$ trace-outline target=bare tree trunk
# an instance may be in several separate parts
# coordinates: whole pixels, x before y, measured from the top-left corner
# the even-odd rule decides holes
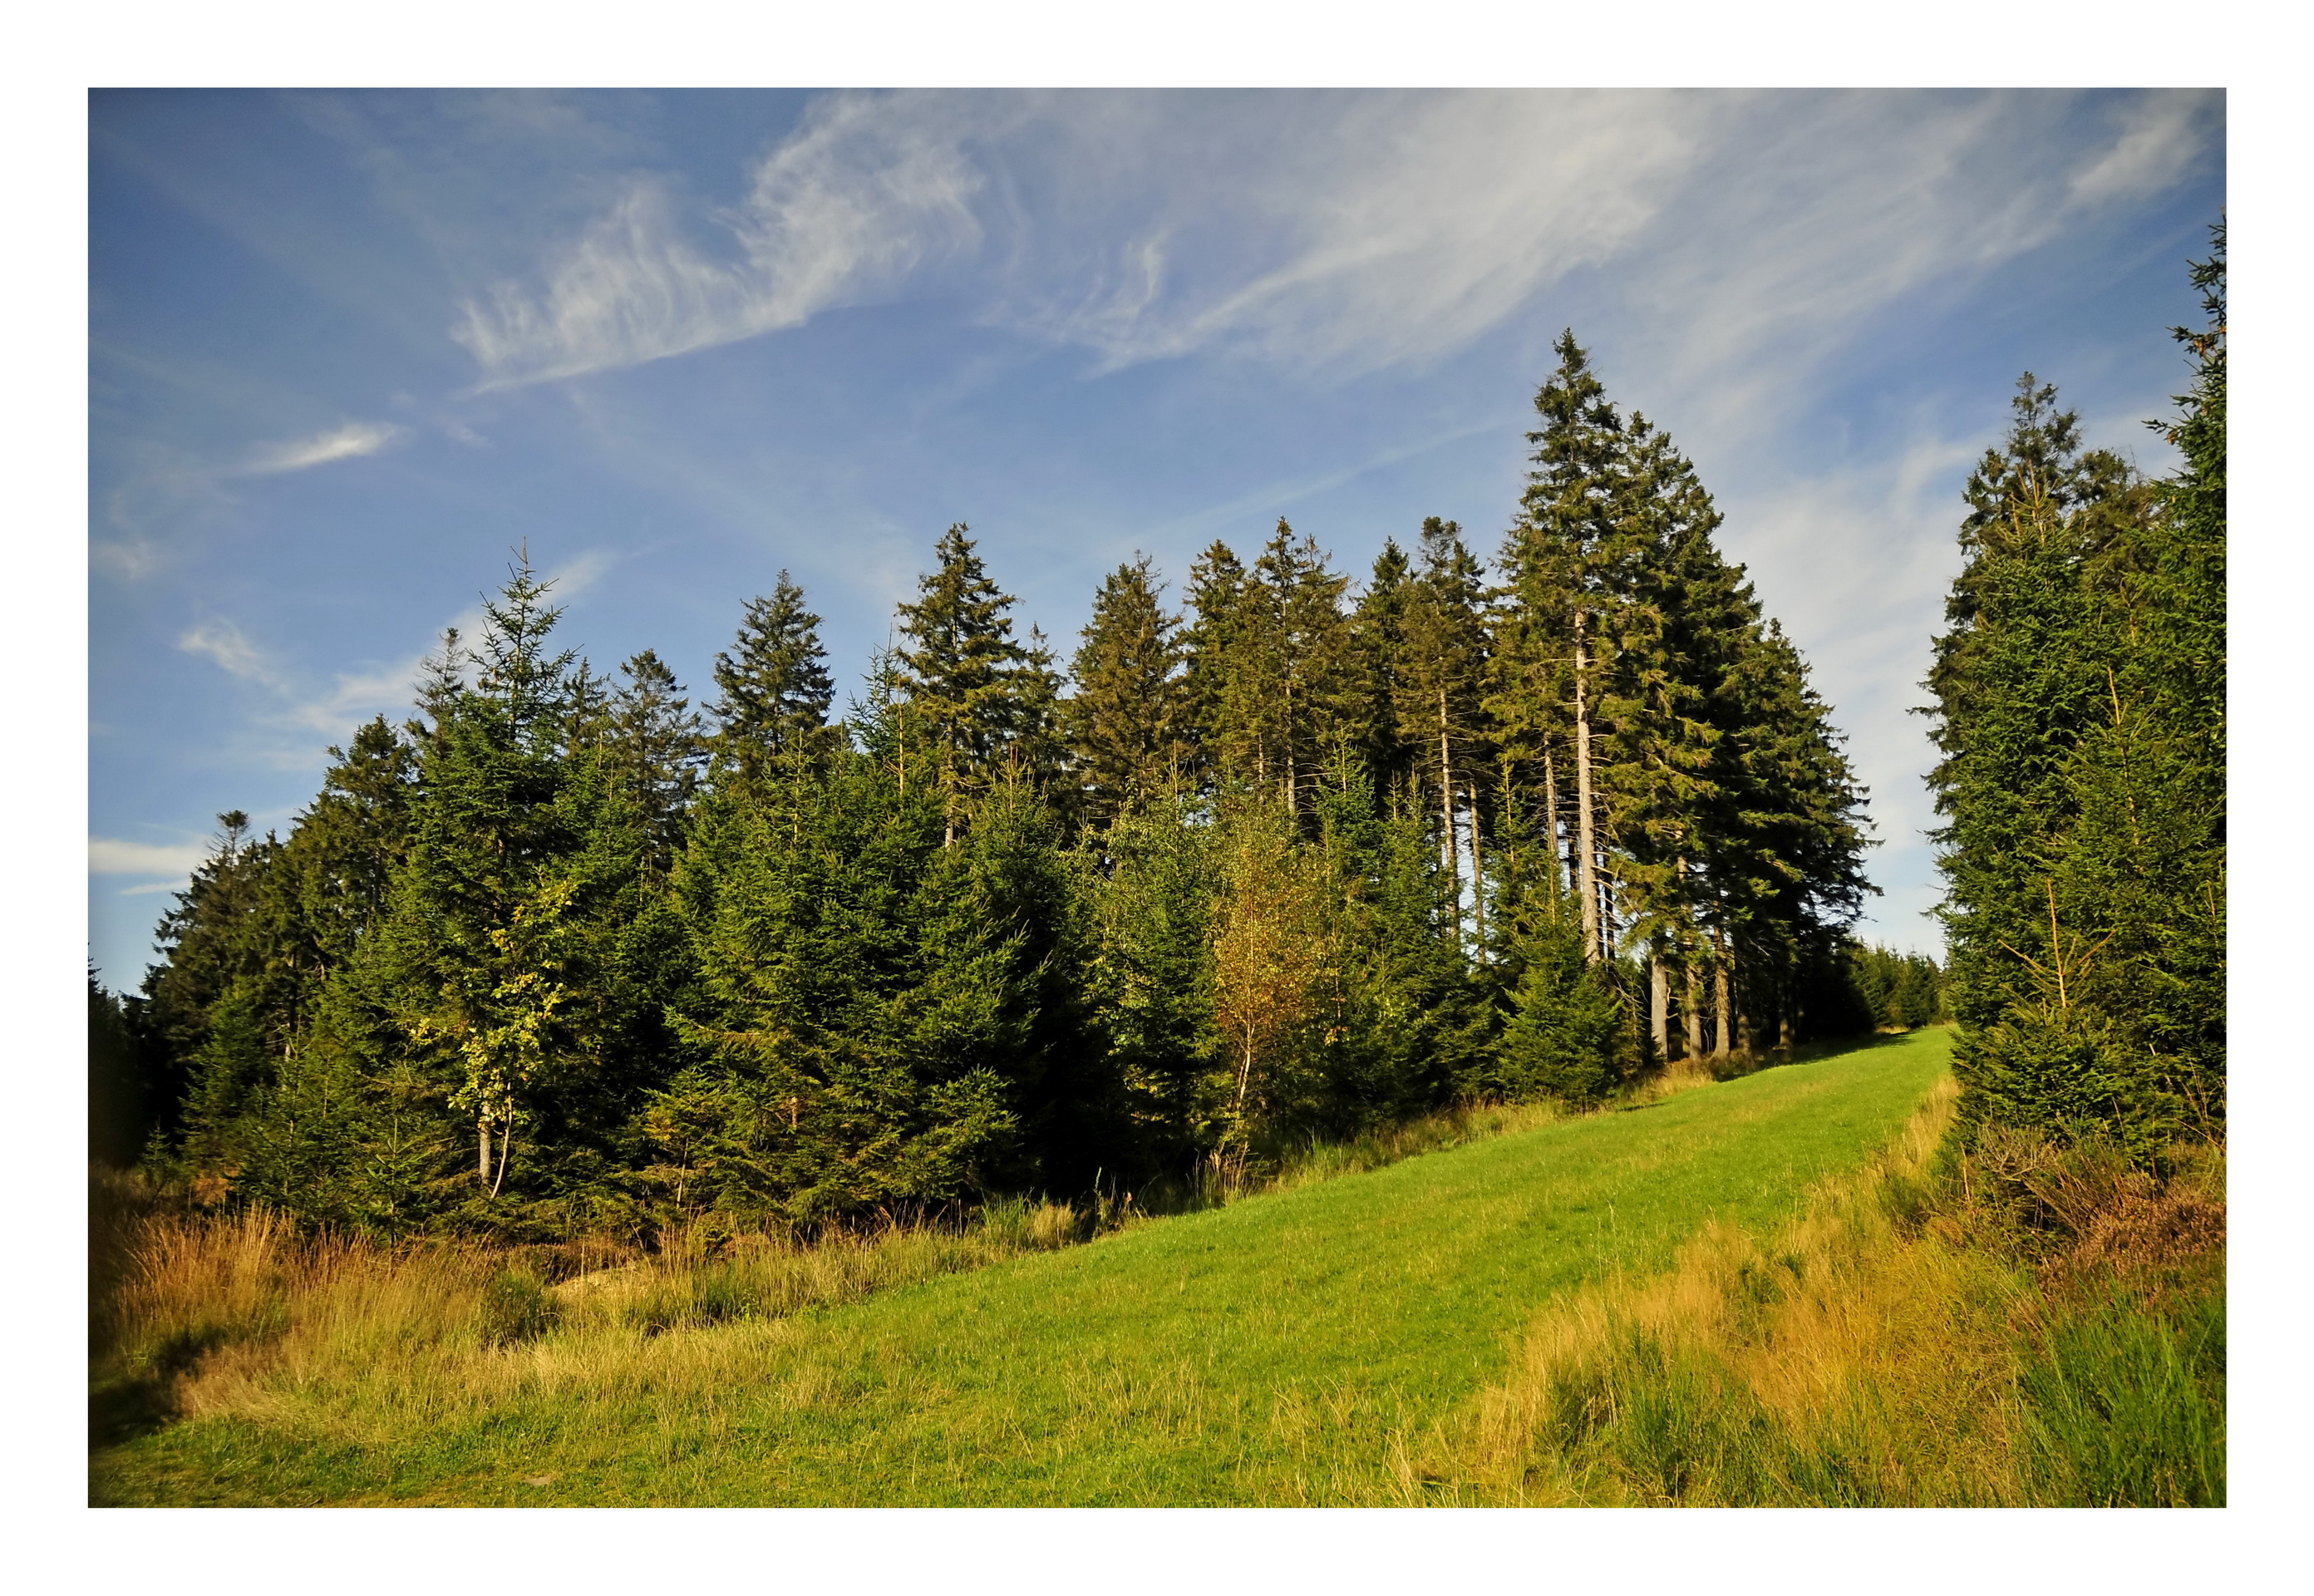
[[[1481,846],[1479,795],[1475,782],[1468,794],[1471,799],[1471,861],[1472,869],[1472,904],[1474,944],[1480,956],[1484,954],[1486,935],[1483,892],[1483,868]]]
[[[1254,1058],[1254,1036],[1250,1027],[1245,1035],[1241,1071],[1233,1107],[1231,1131],[1238,1137],[1241,1150],[1246,1141],[1244,1131],[1244,1110]],[[1226,1147],[1228,1136],[1225,1133],[1223,1144]]]
[[[1575,612],[1575,713],[1577,777],[1578,877],[1586,963],[1597,964],[1602,957],[1601,920],[1594,824],[1594,799],[1585,683],[1588,664],[1585,612],[1578,606]]]
[[[490,1117],[486,1109],[480,1109],[478,1113],[479,1179],[483,1186],[488,1186],[491,1181],[492,1166]]]
[[[1453,798],[1453,791],[1445,692],[1442,685],[1439,693],[1441,728],[1439,740],[1442,823],[1442,860],[1447,874],[1454,939],[1459,948],[1462,931],[1460,896],[1459,846],[1455,830]]]
[[[1683,1003],[1684,1055],[1691,1060],[1700,1059],[1704,1054],[1702,1002],[1703,988],[1694,953],[1691,948],[1684,963],[1684,987]]]
[[[1550,861],[1549,884],[1552,920],[1557,920],[1563,880],[1558,792],[1555,775],[1555,762],[1547,745],[1543,755],[1546,812],[1545,829]]]
[[[1285,761],[1285,793],[1288,815],[1298,817],[1298,785],[1293,743],[1294,720],[1292,687],[1290,678],[1285,687],[1284,746],[1282,750]]]
[[[1736,1045],[1736,1034],[1737,1020],[1732,1004],[1732,952],[1724,929],[1715,927],[1714,933],[1717,956],[1714,962],[1714,1005],[1716,1027],[1715,1057],[1724,1060],[1727,1058]],[[1744,1051],[1749,1051],[1749,1039],[1747,1035],[1742,1041]]]
[[[954,750],[952,741],[943,751],[941,772],[945,828],[943,849],[953,849],[956,834],[955,813],[956,798],[956,781],[954,765]]]
[[[502,1131],[497,1168],[490,1189],[491,1197],[497,1196],[501,1187],[509,1162],[512,1120],[512,1112],[511,1107],[502,1121]]]
[[[1650,1036],[1659,1062],[1669,1062],[1669,1039],[1668,1018],[1669,990],[1668,971],[1658,954],[1651,952],[1648,958],[1650,983]]]

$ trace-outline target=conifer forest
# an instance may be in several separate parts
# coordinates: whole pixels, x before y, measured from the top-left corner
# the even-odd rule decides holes
[[[152,1121],[196,1186],[364,1230],[480,1224],[520,1234],[654,1226],[697,1211],[809,1221],[1015,1190],[1144,1185],[1471,1098],[1598,1100],[1647,1068],[1793,1045],[1935,1010],[1935,979],[1856,949],[1844,936],[1863,892],[1863,800],[1804,661],[1714,543],[1714,502],[1667,433],[1614,402],[1570,334],[1537,399],[1531,483],[1490,565],[1457,525],[1432,518],[1357,579],[1283,520],[1259,550],[1213,543],[1183,577],[1180,610],[1145,557],[1108,575],[1071,658],[1020,618],[962,524],[949,528],[869,680],[840,707],[806,594],[788,581],[746,602],[707,692],[687,689],[647,649],[606,674],[561,643],[552,594],[517,557],[475,638],[444,635],[411,719],[361,727],[287,836],[253,837],[235,814],[162,929],[166,955],[138,1005],[162,1061]]]
[[[1857,944],[1867,805],[1804,659],[1717,545],[1714,499],[1667,432],[1612,398],[1571,332],[1536,395],[1528,486],[1494,547],[1434,516],[1356,574],[1282,519],[1258,550],[1212,543],[1178,581],[1142,557],[1107,576],[1073,650],[1026,625],[961,523],[945,532],[867,680],[840,703],[807,594],[788,580],[745,603],[710,683],[686,687],[648,649],[605,672],[562,644],[554,595],[517,553],[477,636],[443,635],[409,719],[360,727],[286,835],[253,836],[236,813],[161,925],[163,960],[125,1001],[93,988],[96,1152],[171,1166],[203,1195],[384,1234],[449,1226],[523,1237],[651,1229],[698,1212],[808,1222],[984,1197],[1183,1180],[1464,1100],[1597,1102],[1646,1072],[1956,1017],[1968,1122],[2097,1128],[2133,1146],[2223,1115],[2223,257],[2199,268],[2212,328],[2186,336],[2203,375],[2169,427],[2189,469],[2160,482],[2081,444],[2052,385],[2023,378],[2009,434],[1969,478],[1960,576],[1931,669],[1953,969]]]
[[[2028,372],[1953,511],[1960,556],[1939,634],[1921,639],[1946,959],[1861,942],[1873,826],[1835,709],[1720,538],[1722,516],[1691,459],[1568,331],[1534,392],[1524,489],[1497,535],[1431,516],[1355,570],[1283,518],[1259,545],[1214,541],[1181,570],[1135,557],[1103,578],[1080,636],[1047,637],[961,521],[937,537],[864,680],[839,680],[800,585],[737,595],[710,681],[683,682],[649,648],[606,668],[570,645],[555,589],[516,547],[472,634],[442,633],[405,717],[360,725],[290,825],[261,835],[235,810],[160,922],[160,960],[128,994],[90,982],[92,1156],[181,1232],[387,1259],[508,1257],[446,1425],[526,1400],[501,1349],[596,1310],[557,1283],[597,1267],[768,1269],[746,1258],[849,1257],[870,1234],[1030,1248],[1112,1234],[1164,1258],[1163,1216],[1223,1207],[1336,1150],[1497,1136],[1490,1160],[1563,1145],[1565,1171],[1612,1144],[1644,1169],[1836,1089],[1850,1117],[1778,1129],[1792,1168],[1868,1168],[1878,1195],[1756,1257],[1704,1221],[1753,1222],[1757,1152],[1597,1199],[1638,1238],[1664,1192],[1700,1194],[1614,1265],[1719,1283],[1624,1305],[1535,1336],[1445,1462],[1358,1431],[1357,1456],[1402,1461],[1355,1490],[1314,1462],[1287,1372],[1244,1377],[1281,1405],[1242,1447],[1188,1440],[1139,1475],[1057,1443],[983,1477],[914,1434],[904,1392],[876,1431],[888,1474],[813,1476],[815,1398],[764,1412],[778,1469],[622,1476],[574,1439],[560,1473],[411,1442],[392,1467],[331,1463],[229,1389],[118,1430],[131,1440],[189,1413],[216,1428],[120,1454],[109,1500],[188,1500],[186,1479],[245,1477],[177,1448],[253,1446],[318,1498],[490,1501],[586,1478],[585,1499],[801,1500],[2222,1503],[2226,900],[2225,270],[2223,225],[2192,273],[2205,320],[2173,332],[2190,376],[2158,429],[2180,463],[2159,479],[2084,438],[2054,384]],[[1823,1335],[1855,1302],[1887,1304],[1849,1365],[1896,1441],[1859,1440],[1762,1375],[1773,1336]],[[849,1300],[873,1285],[708,1288],[694,1273],[621,1320],[637,1336]],[[214,1345],[183,1331],[184,1354],[119,1354],[146,1392]],[[1631,1429],[1701,1392],[1719,1405],[1665,1442]],[[1045,1420],[990,1419],[989,1457]],[[1145,1415],[1115,1445],[1162,1449]]]

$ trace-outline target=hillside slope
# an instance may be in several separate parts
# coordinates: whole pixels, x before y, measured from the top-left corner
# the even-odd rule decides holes
[[[98,1499],[128,1503],[456,1503],[501,1504],[1285,1504],[1390,1500],[1397,1460],[1501,1373],[1516,1336],[1556,1292],[1614,1273],[1657,1271],[1709,1217],[1763,1228],[1788,1215],[1814,1181],[1856,1168],[1903,1123],[1946,1068],[1947,1033],[1932,1030],[1604,1115],[1576,1119],[1195,1215],[1155,1221],[1095,1241],[783,1319],[669,1332],[549,1332],[448,1385],[383,1364],[359,1383],[304,1380],[284,1369],[228,1414],[189,1419],[93,1459]]]

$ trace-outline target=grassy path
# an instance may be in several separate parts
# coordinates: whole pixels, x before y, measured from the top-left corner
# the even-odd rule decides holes
[[[1509,1135],[791,1318],[667,1334],[554,1334],[458,1372],[381,1367],[358,1382],[277,1377],[243,1416],[193,1418],[93,1459],[97,1498],[121,1503],[462,1503],[481,1504],[1276,1504],[1394,1500],[1400,1442],[1453,1415],[1501,1371],[1514,1339],[1553,1292],[1614,1270],[1659,1270],[1708,1217],[1765,1226],[1788,1214],[1810,1183],[1857,1167],[1903,1123],[1946,1067],[1947,1033],[1932,1031],[1683,1094],[1648,1107]]]

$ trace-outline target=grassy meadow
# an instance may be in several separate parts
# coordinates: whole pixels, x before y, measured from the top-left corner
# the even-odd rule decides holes
[[[1384,1167],[1314,1177],[1201,1212],[1106,1223],[1057,1204],[1001,1208],[970,1230],[904,1229],[814,1246],[714,1238],[646,1257],[526,1263],[447,1246],[397,1251],[298,1239],[268,1219],[153,1219],[124,1233],[118,1292],[101,1301],[95,1502],[122,1504],[1151,1504],[1802,1501],[2222,1500],[2222,1259],[2217,1265],[2217,1396],[2209,1398],[2207,1308],[2145,1312],[2108,1291],[2093,1301],[1936,1210],[1929,1159],[1950,1111],[1947,1032],[1933,1030],[1576,1118],[1509,1113]],[[2150,1481],[2080,1461],[2106,1442],[2118,1390],[2185,1426]]]

